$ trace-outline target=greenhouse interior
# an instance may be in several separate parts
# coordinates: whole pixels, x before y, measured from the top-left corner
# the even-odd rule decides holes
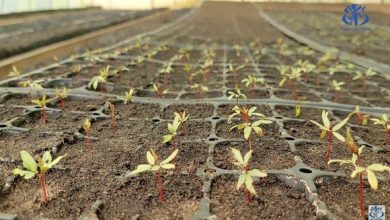
[[[385,220],[390,214],[390,0],[363,0],[349,1],[327,0],[282,0],[276,1],[210,0],[0,0],[0,220],[51,220],[57,219],[104,220],[180,219],[201,220],[225,219],[229,220],[274,219]]]

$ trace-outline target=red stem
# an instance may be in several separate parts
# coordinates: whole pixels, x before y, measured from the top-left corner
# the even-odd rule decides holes
[[[330,131],[328,131],[328,142],[326,156],[326,162],[328,162],[330,158],[331,149],[332,141],[332,132]],[[332,129],[330,126],[330,130]]]
[[[247,205],[250,205],[251,201],[251,195],[249,191],[247,191],[246,195],[246,199]]]
[[[46,187],[45,178],[45,173],[39,173],[38,176],[39,176],[39,180],[41,185],[43,196],[43,200],[42,200],[44,204],[47,204],[48,202],[48,195]]]
[[[159,199],[161,203],[164,202],[164,197],[163,184],[160,172],[157,172],[156,174],[158,183],[159,195]]]
[[[87,135],[86,144],[87,148],[89,151],[90,154],[92,151],[92,145],[90,143],[90,131],[88,130],[86,131]]]

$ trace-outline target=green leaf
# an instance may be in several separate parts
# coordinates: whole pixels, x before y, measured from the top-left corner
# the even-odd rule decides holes
[[[340,134],[336,132],[332,132],[333,135],[338,139],[343,142],[345,142],[345,138]]]
[[[45,151],[45,154],[44,152],[42,160],[44,164],[50,164],[52,160],[52,155],[51,157],[50,151]]]
[[[176,149],[172,152],[172,154],[170,155],[164,160],[160,163],[161,165],[164,164],[170,163],[177,155],[179,151],[180,150]]]
[[[237,183],[236,190],[239,190],[241,187],[245,182],[247,176],[248,175],[244,173],[240,175]]]
[[[340,165],[345,164],[351,163],[352,165],[352,161],[350,160],[335,159],[332,159],[328,161],[328,165],[330,165],[332,163],[340,163]]]
[[[56,158],[56,159],[48,164],[49,169],[50,168],[57,164],[58,163],[60,163],[58,162],[66,156],[67,155],[62,155],[64,156],[60,156]]]
[[[148,163],[152,165],[155,165],[155,159],[150,151],[148,151],[146,155]]]
[[[244,164],[248,164],[249,160],[251,159],[253,150],[248,151],[246,154],[245,154],[243,162]]]
[[[166,163],[168,164],[161,164],[161,168],[166,169],[174,169],[175,167],[175,165],[171,163]]]
[[[380,164],[372,164],[368,166],[367,169],[374,171],[380,172],[389,171],[390,173],[390,167]]]
[[[358,174],[364,172],[366,169],[363,167],[356,166],[355,169],[351,174],[351,178],[353,178]]]
[[[244,165],[244,161],[243,159],[240,151],[234,148],[231,148],[231,150],[233,154],[234,159],[240,163],[242,165]]]
[[[171,141],[171,140],[173,136],[174,135],[169,134],[164,136],[163,137],[163,143],[167,143],[167,142]]]
[[[13,170],[13,174],[15,175],[19,175],[23,177],[25,178],[23,179],[30,179],[35,176],[35,173],[30,171],[22,170],[18,168],[17,168]]]
[[[311,120],[309,121],[313,123],[323,130],[327,130],[329,129],[324,126],[313,120]]]
[[[152,166],[153,167],[149,170],[152,171],[157,171],[162,167],[159,165],[156,165]]]
[[[251,193],[254,195],[258,195],[257,194],[254,188],[253,184],[253,180],[251,176],[247,175],[246,179],[245,180],[246,189]]]
[[[248,174],[251,176],[262,177],[266,177],[267,175],[267,173],[263,172],[259,171],[261,170],[255,169],[251,169],[253,170],[248,171]]]
[[[332,131],[336,131],[343,127],[347,122],[349,119],[349,117],[346,118],[339,123],[333,127]]]
[[[34,159],[28,152],[23,150],[22,152],[21,150],[21,157],[23,162],[23,166],[30,171],[35,173],[37,170],[38,165],[36,161]]]
[[[378,181],[374,173],[375,172],[370,171],[372,170],[367,170],[367,175],[368,181],[372,189],[377,190],[378,188]]]
[[[249,139],[252,129],[252,127],[248,126],[246,128],[245,126],[244,133],[244,137],[247,141]]]
[[[322,119],[324,126],[326,130],[329,130],[330,124],[330,122],[328,118],[328,112],[324,110],[322,112]]]
[[[138,165],[136,169],[137,170],[132,171],[131,174],[137,174],[142,172],[149,171],[152,167],[152,165],[148,164],[140,164],[142,165]]]

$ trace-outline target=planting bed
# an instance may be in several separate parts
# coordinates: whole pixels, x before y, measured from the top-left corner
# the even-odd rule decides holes
[[[120,23],[147,15],[155,11],[114,11],[92,10],[87,10],[85,11],[81,11],[71,12],[67,14],[55,14],[50,16],[50,20],[48,17],[44,17],[27,22],[2,25],[0,20],[0,59],[5,58],[33,49],[52,43],[90,32],[102,28]]]
[[[174,23],[90,54],[82,54],[24,75],[20,79],[12,78],[0,82],[0,187],[0,212],[17,215],[21,219],[39,218],[61,219],[203,219],[208,217],[222,219],[358,219],[358,180],[349,178],[351,167],[337,165],[327,166],[325,159],[326,141],[320,138],[320,131],[310,120],[321,122],[322,109],[330,111],[329,119],[333,123],[341,121],[359,104],[361,111],[376,117],[386,114],[390,116],[389,101],[380,97],[389,94],[389,76],[382,73],[368,79],[367,93],[361,90],[362,81],[351,81],[354,72],[367,70],[359,66],[339,69],[332,75],[326,74],[327,70],[344,61],[327,60],[322,67],[284,87],[278,87],[281,77],[277,68],[281,65],[294,65],[298,59],[306,59],[315,65],[322,55],[286,38],[277,30],[268,25],[259,15],[255,6],[249,3],[205,2],[200,8],[190,12]],[[228,118],[236,104],[249,107],[255,107],[273,123],[263,126],[265,136],[252,138],[253,156],[249,167],[267,171],[268,177],[255,179],[253,184],[258,195],[247,206],[243,189],[236,191],[237,178],[241,172],[233,163],[230,147],[235,147],[244,154],[249,150],[242,131],[228,130],[241,120],[236,116],[228,124]],[[161,158],[165,158],[172,153],[172,144],[162,144],[163,136],[168,133],[167,124],[172,122],[175,112],[184,111],[191,116],[177,136],[178,157],[174,159],[176,169],[162,171],[165,201],[160,203],[155,174],[130,174],[138,165],[146,163],[146,152],[153,147]],[[54,156],[68,155],[46,175],[49,202],[45,205],[40,202],[41,191],[37,178],[28,181],[12,175],[12,170],[22,165],[20,150],[26,150],[34,156],[42,155],[43,151],[50,150]],[[380,163],[390,166],[390,144],[383,141],[383,130],[370,122],[368,126],[357,125],[353,116],[347,124],[356,143],[366,145],[362,158],[368,163]],[[390,207],[389,173],[378,173],[379,189],[374,192],[364,180],[365,210],[371,204],[382,204]],[[211,54],[214,50],[214,61],[207,74],[196,74],[191,80],[182,68],[189,62],[197,72],[205,63],[204,54]],[[43,93],[50,99],[47,104],[48,120],[43,125],[40,108],[31,104],[30,95],[40,98]],[[109,64],[110,72],[106,82],[99,83],[96,92],[88,88],[88,82]],[[331,158],[350,159],[350,154],[345,145],[335,138]],[[240,81],[250,75],[265,78],[264,86],[259,83],[255,88],[248,88]],[[65,109],[61,108],[60,101],[55,95],[55,88],[65,86],[71,89],[70,94],[65,100]],[[42,90],[18,87],[18,82],[29,79],[42,80]],[[83,127],[84,118],[91,118],[91,142],[93,149],[90,153],[85,145],[87,135]],[[247,95],[248,99],[227,99],[236,84]],[[115,105],[117,127],[112,129],[107,100]],[[329,89],[332,80],[348,82],[338,94]],[[132,88],[136,89],[131,103],[125,104],[118,98]],[[295,118],[294,108],[298,99],[303,100],[302,115]],[[153,89],[153,84],[157,84],[160,90],[169,89],[161,98]],[[228,66],[236,67],[244,63],[245,67],[234,73]],[[193,83],[208,86],[207,90],[195,89]],[[185,48],[189,48],[189,56],[177,57]],[[171,62],[172,71],[166,73],[160,72]],[[281,48],[288,49],[289,55],[281,53]],[[78,64],[81,71],[73,71]],[[345,136],[345,127],[339,132]]]

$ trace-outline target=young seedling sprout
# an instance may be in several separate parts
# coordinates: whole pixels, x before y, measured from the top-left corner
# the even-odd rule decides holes
[[[352,116],[354,113],[356,116],[356,120],[357,124],[362,125],[366,125],[368,124],[368,120],[370,116],[368,114],[364,114],[360,112],[360,108],[359,106],[355,106],[355,110],[350,114]]]
[[[153,86],[152,91],[156,93],[160,98],[163,98],[166,93],[168,93],[168,89],[163,90],[156,85],[158,84],[153,84]]]
[[[353,78],[353,80],[362,80],[363,82],[363,88],[365,92],[367,89],[367,79],[372,76],[377,75],[377,73],[371,70],[373,69],[369,68],[366,72],[362,73],[364,72],[356,72],[356,74]]]
[[[236,105],[237,106],[234,106],[232,110],[234,111],[234,113],[230,115],[229,115],[228,119],[228,123],[230,123],[233,117],[238,116],[238,114],[241,118],[241,120],[243,123],[247,123],[250,122],[252,116],[264,117],[266,116],[260,113],[257,113],[255,112],[257,108],[258,107],[253,107],[249,109],[246,107],[245,106],[241,108],[240,107]]]
[[[44,80],[38,80],[30,81],[32,80],[29,80],[25,81],[19,82],[19,85],[22,87],[29,87],[29,94],[31,99],[33,99],[33,94],[35,91],[36,90],[42,90],[43,88],[41,84],[40,83]]]
[[[137,174],[148,171],[150,172],[154,172],[156,173],[158,189],[159,191],[159,198],[160,202],[164,202],[164,197],[163,182],[160,171],[162,169],[175,169],[175,164],[171,163],[173,159],[177,156],[178,152],[179,152],[178,149],[174,150],[173,153],[164,160],[160,162],[159,158],[153,149],[150,149],[147,153],[147,160],[148,164],[139,164],[135,170],[130,173],[133,174]]]
[[[90,142],[90,137],[91,127],[91,123],[89,119],[85,119],[84,123],[83,124],[83,129],[85,130],[86,134],[86,146],[90,153],[92,152],[92,146]]]
[[[288,87],[292,92],[294,99],[298,99],[297,91],[296,90],[294,81],[298,81],[300,78],[302,74],[302,69],[297,67],[292,67],[288,70],[284,69],[284,67],[281,67],[281,71],[282,79],[279,83],[279,87],[283,87],[286,82]]]
[[[387,115],[385,114],[384,114],[379,118],[375,118],[371,119],[374,123],[374,125],[381,125],[383,127],[384,131],[384,143],[386,144],[388,140],[388,138],[390,131],[390,126]]]
[[[245,83],[246,88],[247,87],[251,86],[251,92],[253,95],[254,90],[256,87],[257,83],[263,84],[264,86],[265,82],[265,79],[261,77],[257,78],[256,76],[252,75],[248,75],[248,77],[247,78],[242,80],[242,83]]]
[[[346,164],[350,164],[353,165],[354,169],[351,174],[351,178],[355,178],[358,174],[359,176],[359,202],[360,216],[364,218],[364,209],[363,188],[363,176],[366,175],[368,180],[369,185],[370,185],[373,190],[377,190],[378,188],[378,181],[375,172],[386,172],[384,171],[390,172],[390,167],[380,164],[377,163],[369,165],[366,168],[364,165],[357,163],[358,159],[359,159],[364,147],[363,145],[362,147],[358,148],[358,152],[352,154],[352,158],[350,160],[336,159],[330,160],[329,159],[328,164],[335,163],[340,163],[340,165]]]
[[[37,105],[41,108],[42,116],[42,120],[43,124],[46,124],[47,118],[47,113],[45,109],[46,105],[47,102],[46,97],[44,94],[41,99],[42,100],[36,99],[31,100],[32,102],[33,103]]]
[[[318,122],[311,120],[309,121],[311,122],[318,126],[322,131],[320,135],[321,139],[324,139],[328,134],[327,138],[328,144],[327,143],[326,161],[329,161],[331,151],[332,141],[332,137],[334,136],[338,139],[343,142],[345,142],[345,138],[340,134],[337,131],[341,129],[347,122],[349,120],[349,116],[337,124],[333,126],[331,124],[328,117],[329,112],[324,110],[322,112],[322,119],[323,125],[318,123]]]
[[[57,164],[60,160],[64,158],[66,155],[58,157],[53,161],[51,155],[49,151],[46,151],[43,155],[42,159],[40,158],[37,163],[34,159],[28,152],[23,150],[20,154],[21,154],[21,158],[23,162],[23,167],[28,170],[24,170],[17,168],[13,170],[13,174],[15,175],[19,175],[25,179],[30,179],[34,177],[36,175],[38,175],[42,190],[43,195],[42,200],[44,204],[48,204],[48,193],[46,187],[45,176],[47,171]]]
[[[331,88],[334,92],[335,91],[334,101],[337,102],[341,101],[340,100],[340,91],[342,90],[342,86],[346,84],[343,82],[339,82],[335,80],[333,80],[331,84]]]
[[[21,72],[16,68],[17,67],[13,65],[12,67],[12,71],[8,74],[8,76],[12,77],[16,77],[19,81],[21,74]]]
[[[239,44],[234,44],[234,46],[233,46],[235,50],[236,56],[239,57],[240,57],[242,48]]]
[[[304,102],[303,100],[298,100],[296,105],[295,106],[295,110],[294,108],[295,112],[295,117],[298,118],[301,116],[302,110],[301,108]]]
[[[260,119],[252,123],[250,122],[245,122],[231,127],[229,131],[230,131],[236,128],[239,130],[244,130],[244,139],[248,141],[249,149],[252,150],[252,137],[251,139],[252,131],[253,131],[260,137],[264,136],[263,135],[263,130],[260,126],[260,125],[265,124],[271,124],[272,122],[272,121],[264,119]]]
[[[233,163],[234,164],[242,169],[242,172],[239,177],[237,183],[236,190],[239,190],[244,183],[247,191],[246,195],[246,199],[247,205],[249,205],[251,201],[251,195],[252,193],[255,197],[257,194],[255,188],[254,190],[253,182],[253,178],[251,177],[266,177],[267,175],[268,174],[263,171],[261,171],[257,169],[254,169],[250,170],[249,165],[249,160],[251,159],[253,150],[248,151],[243,158],[240,151],[234,148],[231,148],[232,153],[235,160]]]
[[[188,83],[191,84],[193,83],[193,66],[189,64],[185,64],[183,68],[184,71],[186,72],[187,76]]]
[[[195,84],[192,85],[191,88],[197,91],[198,95],[200,98],[204,96],[204,93],[208,91],[208,87],[205,86],[200,84],[195,83]]]
[[[245,67],[245,64],[239,65],[235,67],[234,66],[231,61],[230,63],[229,61],[228,66],[228,72],[234,73],[233,74],[234,82],[237,83],[237,72]]]
[[[182,134],[182,132],[184,133],[186,129],[187,120],[188,120],[190,116],[189,114],[187,115],[185,111],[183,111],[179,113],[175,112],[174,113],[176,119],[177,117],[177,119],[180,123],[180,130]]]
[[[109,102],[106,102],[105,105],[106,108],[110,110],[111,120],[111,127],[112,129],[116,128],[117,123],[116,122],[115,106],[115,105]]]
[[[56,98],[57,96],[60,100],[60,105],[62,109],[65,109],[65,99],[68,97],[69,93],[70,90],[69,90],[65,87],[61,90],[57,88],[56,88],[55,92]]]
[[[164,81],[166,85],[168,80],[168,76],[173,70],[172,65],[174,64],[171,62],[167,62],[169,63],[164,64],[163,68],[158,72],[163,75],[164,75]]]
[[[238,100],[239,98],[243,98],[245,101],[247,98],[247,97],[244,93],[243,94],[240,90],[237,85],[236,83],[235,88],[233,91],[228,91],[228,96],[229,94],[228,99],[230,100],[234,98],[236,99],[236,103],[238,106]]]
[[[207,57],[204,62],[201,66],[200,68],[201,68],[199,72],[202,74],[203,79],[203,83],[206,83],[207,81],[208,75],[210,71],[210,69],[213,65],[214,61],[212,57]]]
[[[108,79],[110,66],[109,65],[99,70],[99,75],[92,78],[88,84],[88,88],[91,89],[96,90],[98,88],[98,84],[102,82],[106,82],[107,80]]]
[[[175,150],[177,147],[177,131],[181,123],[178,117],[175,117],[173,121],[173,123],[168,123],[168,128],[169,134],[163,136],[163,143],[167,143],[172,141],[173,146],[173,150]]]
[[[125,92],[124,96],[122,98],[124,102],[125,106],[127,103],[131,103],[133,97],[134,91],[134,89],[130,89],[129,92]]]

